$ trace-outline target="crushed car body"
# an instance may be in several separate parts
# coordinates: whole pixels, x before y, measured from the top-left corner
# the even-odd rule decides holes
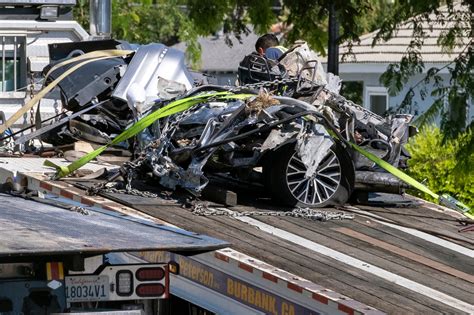
[[[204,77],[189,71],[184,64],[184,53],[160,44],[143,45],[127,55],[95,60],[71,73],[57,85],[64,108],[64,113],[53,122],[37,124],[37,130],[29,135],[16,138],[16,143],[26,143],[34,138],[56,145],[82,140],[97,144],[105,144],[156,110],[162,108],[174,100],[194,97],[200,95],[211,95],[195,102],[187,109],[157,120],[136,136],[118,144],[121,149],[131,151],[134,159],[123,164],[122,173],[127,181],[135,177],[152,177],[153,181],[168,189],[183,188],[198,196],[208,183],[210,174],[220,174],[263,186],[272,198],[283,204],[320,207],[343,204],[348,200],[355,189],[374,191],[400,191],[404,185],[351,148],[350,143],[355,143],[396,167],[405,167],[408,155],[402,147],[410,135],[410,115],[399,115],[383,118],[339,95],[340,81],[337,76],[325,74],[320,63],[305,43],[298,43],[276,63],[255,55],[246,56],[239,69],[240,86],[234,87],[208,85]],[[77,63],[72,62],[62,65],[63,60],[86,53],[81,50],[83,43],[64,46],[57,44],[50,48],[50,55],[59,55],[53,51],[58,49],[67,58],[53,62],[45,71],[48,75],[47,85],[57,79]],[[110,42],[104,44],[108,50],[129,48],[126,43]],[[222,92],[246,95],[238,98],[212,96]]]

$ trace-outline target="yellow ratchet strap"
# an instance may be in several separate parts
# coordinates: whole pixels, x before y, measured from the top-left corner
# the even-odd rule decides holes
[[[403,172],[389,163],[381,159],[375,155],[363,149],[359,146],[353,143],[349,142],[354,149],[393,175],[415,188],[429,195],[438,201],[438,203],[444,206],[448,207],[461,213],[470,219],[474,220],[474,209],[471,209],[467,206],[461,202],[450,196],[446,194],[440,195],[435,193],[426,186],[416,180]]]

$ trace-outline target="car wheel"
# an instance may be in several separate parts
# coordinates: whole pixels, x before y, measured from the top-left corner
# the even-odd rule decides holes
[[[343,204],[348,201],[354,187],[354,181],[355,177],[353,164],[348,153],[338,144],[333,145],[322,160],[313,176],[308,178],[305,177],[306,168],[295,150],[295,144],[290,144],[278,149],[264,166],[264,174],[266,178],[267,185],[271,193],[273,199],[291,206],[316,207],[323,207]]]

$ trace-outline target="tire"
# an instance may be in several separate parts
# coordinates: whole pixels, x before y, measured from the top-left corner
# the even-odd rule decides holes
[[[273,200],[290,206],[313,207],[321,207],[341,205],[347,202],[354,188],[355,173],[352,161],[348,153],[338,144],[333,145],[323,159],[318,167],[315,175],[310,178],[305,178],[306,167],[304,166],[295,150],[295,144],[290,144],[284,146],[276,151],[264,166],[263,170],[267,188],[270,192]]]

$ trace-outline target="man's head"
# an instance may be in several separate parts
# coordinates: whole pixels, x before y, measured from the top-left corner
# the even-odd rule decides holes
[[[266,50],[271,47],[274,47],[279,45],[279,41],[277,37],[273,34],[268,33],[260,37],[259,37],[255,45],[255,48],[258,54],[262,56],[264,55]]]

